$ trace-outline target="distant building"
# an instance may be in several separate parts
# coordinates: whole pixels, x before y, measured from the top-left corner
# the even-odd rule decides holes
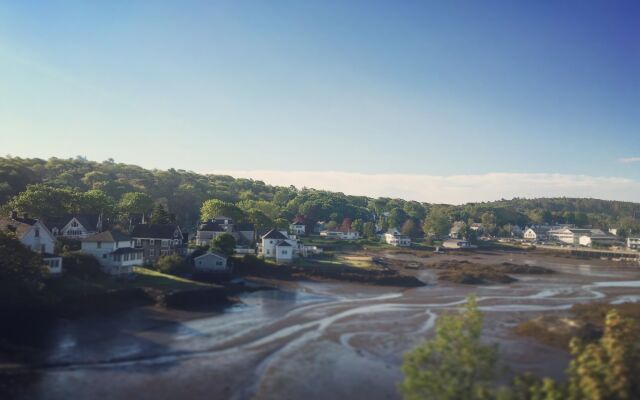
[[[627,247],[630,249],[632,249],[636,250],[640,249],[640,237],[628,237],[627,240]]]
[[[13,232],[21,243],[30,250],[40,254],[43,261],[51,274],[58,274],[62,272],[62,257],[54,254],[55,238],[45,225],[37,219],[30,218],[28,214],[24,213],[19,216],[17,212],[12,211],[8,218],[0,218],[0,230],[7,232]]]
[[[549,240],[549,231],[555,228],[560,228],[556,227],[547,225],[532,225],[534,226],[528,227],[524,230],[523,237],[526,241],[534,242],[538,242],[545,241]]]
[[[138,224],[133,229],[130,236],[133,238],[135,247],[143,250],[144,262],[149,263],[153,262],[160,257],[175,254],[184,255],[186,251],[183,234],[179,226],[174,224]]]
[[[276,259],[277,262],[283,262],[284,263],[292,261],[292,260],[298,252],[299,244],[297,240],[289,238],[287,234],[274,229],[272,229],[261,237],[260,254],[265,258]]]
[[[320,232],[320,235],[327,238],[331,238],[345,240],[355,240],[360,238],[359,232],[352,229],[352,220],[349,218],[345,218],[340,226],[334,230],[325,230]]]
[[[384,238],[386,243],[397,247],[408,247],[411,245],[411,241],[410,237],[406,235],[402,235],[398,230],[394,228],[389,230],[388,232],[384,234]]]
[[[552,229],[548,231],[548,239],[557,241],[566,244],[575,245],[579,245],[579,238],[582,236],[591,236],[591,229],[579,228],[575,228],[561,227],[563,228]]]
[[[200,246],[209,246],[215,238],[225,233],[231,234],[239,245],[252,245],[255,241],[255,228],[253,224],[247,223],[235,223],[230,217],[220,216],[210,220],[202,222],[198,227],[196,234],[196,244]]]
[[[119,231],[105,231],[82,239],[81,244],[81,251],[96,258],[105,272],[114,275],[130,274],[134,266],[139,265],[143,263],[143,249],[135,248],[133,238]]]
[[[454,238],[456,239],[460,237],[460,233],[466,226],[466,224],[462,221],[455,221],[452,226],[450,230],[449,235],[450,238]]]
[[[460,239],[448,239],[443,242],[442,247],[449,249],[467,249],[472,247],[468,241]]]
[[[306,232],[306,225],[303,216],[297,216],[292,222],[289,226],[289,230],[292,234],[299,235],[304,235]]]
[[[196,270],[201,272],[218,273],[229,273],[230,269],[227,262],[227,258],[214,252],[209,252],[194,258],[194,266]]]
[[[595,244],[603,246],[610,246],[620,241],[616,236],[598,229],[578,228],[572,228],[564,227],[559,229],[554,229],[549,231],[549,239],[558,241],[562,243],[574,246],[591,246]]]
[[[103,229],[103,225],[102,216],[99,214],[78,214],[74,215],[66,215],[54,218],[50,218],[44,221],[44,222],[55,237],[74,239],[81,239],[102,231]]]

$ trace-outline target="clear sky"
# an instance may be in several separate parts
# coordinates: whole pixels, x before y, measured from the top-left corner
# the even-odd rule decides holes
[[[636,1],[309,1],[39,1],[0,1],[0,153],[27,157],[72,157],[79,154],[98,161],[110,158],[147,167],[191,169],[200,172],[228,171],[236,176],[252,176],[276,183],[294,183],[364,194],[413,197],[418,200],[459,202],[515,195],[579,195],[640,201],[640,2]],[[438,188],[460,181],[461,190],[445,197]],[[488,190],[486,177],[500,177],[504,189]],[[431,188],[420,191],[397,184],[402,181]],[[529,179],[542,184],[530,186]]]

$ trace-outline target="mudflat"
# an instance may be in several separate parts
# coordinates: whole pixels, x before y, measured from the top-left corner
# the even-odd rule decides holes
[[[450,255],[428,255],[417,252],[381,252],[375,254],[392,261],[393,267],[426,283],[424,287],[404,288],[343,282],[264,281],[278,288],[242,294],[240,303],[220,312],[167,311],[152,307],[142,307],[113,315],[59,322],[48,334],[48,344],[35,365],[4,365],[1,369],[3,378],[20,382],[20,389],[13,393],[16,398],[54,399],[124,398],[151,399],[196,398],[268,399],[301,398],[312,399],[397,398],[396,383],[402,379],[401,366],[403,353],[433,334],[433,329],[441,313],[455,311],[470,293],[477,294],[479,307],[485,316],[484,341],[498,343],[507,372],[502,379],[525,371],[561,379],[569,361],[566,352],[512,332],[518,324],[541,315],[566,315],[574,304],[640,302],[640,268],[609,261],[557,257],[546,253],[492,251]],[[514,282],[502,284],[464,285],[437,280],[437,271],[414,266],[442,260],[465,260],[478,264],[498,264],[535,265],[555,271],[547,274],[519,274]]]

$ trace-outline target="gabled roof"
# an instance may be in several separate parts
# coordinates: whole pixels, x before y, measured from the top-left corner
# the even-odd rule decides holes
[[[279,242],[276,244],[276,247],[292,247],[287,241],[284,240]]]
[[[221,232],[226,231],[216,223],[211,221],[207,221],[207,222],[200,224],[198,228],[198,231]]]
[[[111,231],[106,231],[95,234],[81,240],[84,242],[116,242],[131,241],[132,239],[131,237],[119,231],[115,230],[109,230]]]
[[[131,233],[131,236],[135,238],[141,238],[164,239],[174,239],[174,235],[176,230],[180,230],[178,226],[174,224],[162,225],[164,224],[137,224]],[[180,233],[180,239],[183,237]]]
[[[37,222],[36,220],[19,218],[0,218],[0,230],[5,231],[14,232],[18,238],[22,238],[26,233],[30,231],[33,225]]]
[[[276,229],[272,229],[261,238],[266,239],[278,239],[283,240],[288,238],[280,232]]]
[[[99,218],[99,214],[67,214],[49,218],[48,218],[42,222],[50,229],[56,228],[60,229],[64,228],[73,218],[76,218],[81,225],[86,229],[90,231],[97,229],[98,222]]]
[[[198,259],[210,256],[212,256],[226,260],[228,258],[224,256],[214,252],[208,252],[206,253],[194,258],[194,259]]]

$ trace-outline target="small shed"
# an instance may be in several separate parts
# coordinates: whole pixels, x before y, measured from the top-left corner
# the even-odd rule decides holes
[[[202,272],[223,273],[227,273],[231,271],[227,263],[227,258],[214,252],[209,252],[194,258],[194,266],[198,271]]]

